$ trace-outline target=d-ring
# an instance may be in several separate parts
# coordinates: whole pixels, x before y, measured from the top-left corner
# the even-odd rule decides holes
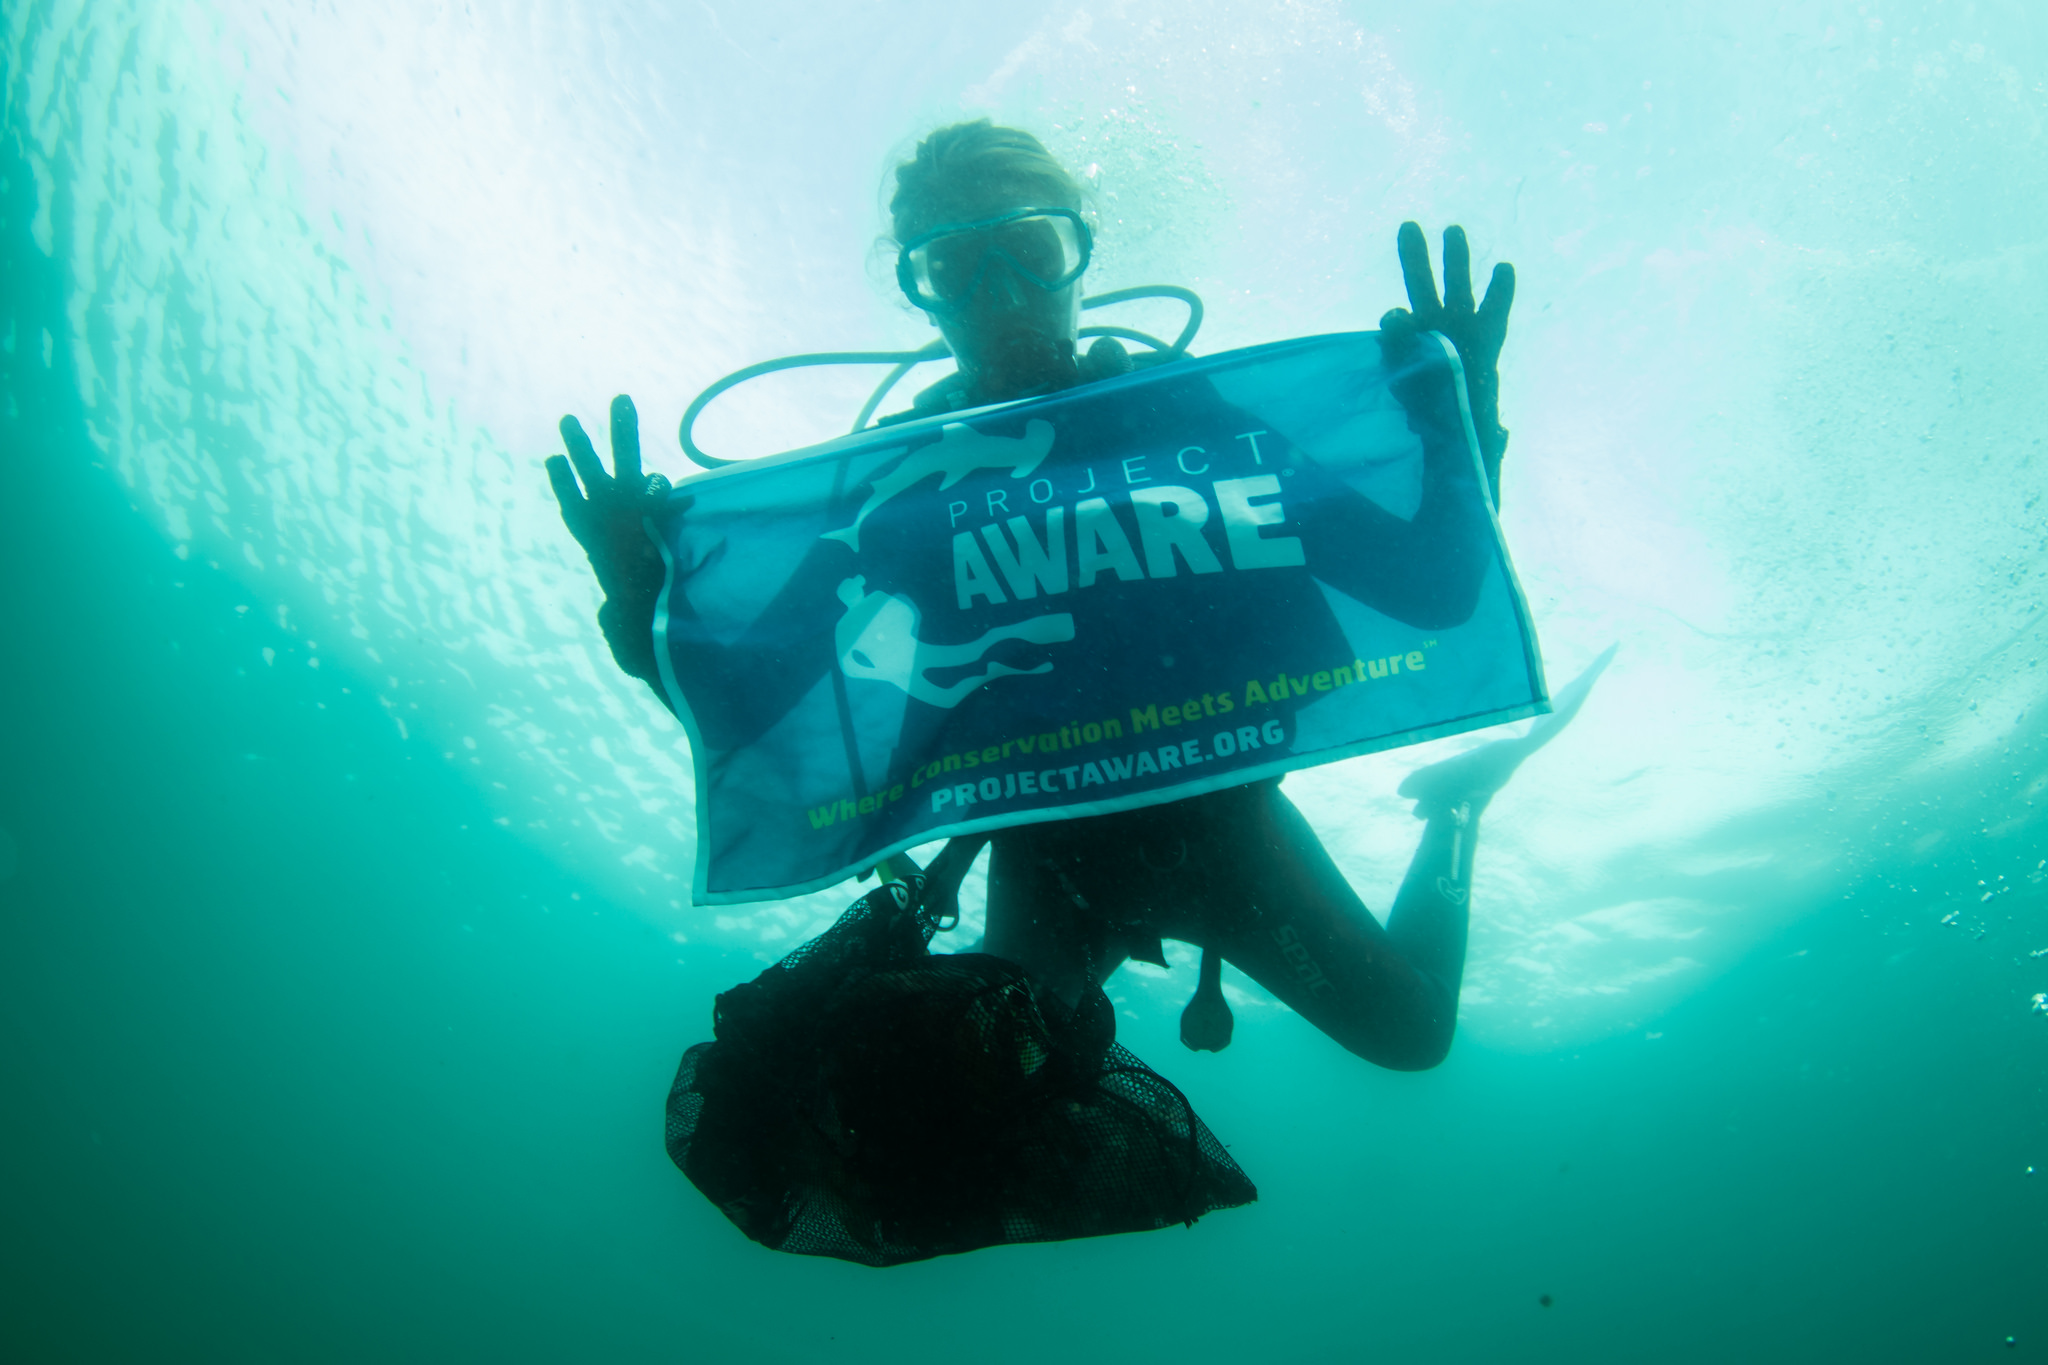
[[[1174,860],[1169,864],[1163,866],[1153,863],[1147,854],[1146,847],[1141,841],[1138,846],[1138,855],[1142,864],[1150,870],[1157,872],[1168,872],[1176,870],[1185,863],[1187,856],[1187,845],[1184,838],[1176,838],[1177,850]]]

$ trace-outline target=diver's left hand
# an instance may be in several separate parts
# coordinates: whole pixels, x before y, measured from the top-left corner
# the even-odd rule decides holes
[[[1506,445],[1507,433],[1500,423],[1498,405],[1498,359],[1504,343],[1516,282],[1514,267],[1504,262],[1494,267],[1484,299],[1475,307],[1471,282],[1469,245],[1462,227],[1448,226],[1443,238],[1444,296],[1439,300],[1426,240],[1419,225],[1411,221],[1401,225],[1396,241],[1411,309],[1391,309],[1380,322],[1391,348],[1404,346],[1420,333],[1436,330],[1452,341],[1463,364],[1477,435],[1492,474]]]

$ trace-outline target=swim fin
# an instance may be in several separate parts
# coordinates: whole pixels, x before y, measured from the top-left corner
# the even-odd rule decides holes
[[[1416,800],[1415,817],[1425,819],[1450,812],[1462,803],[1470,803],[1474,816],[1503,787],[1521,763],[1556,736],[1575,717],[1598,679],[1618,651],[1618,643],[1609,646],[1583,671],[1552,698],[1552,713],[1536,719],[1526,736],[1488,744],[1409,774],[1397,788],[1398,795]]]

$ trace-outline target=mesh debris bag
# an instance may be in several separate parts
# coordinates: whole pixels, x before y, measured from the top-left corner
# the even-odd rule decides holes
[[[936,924],[919,904],[923,880],[915,876],[868,893],[829,930],[715,1002],[715,1041],[692,1046],[683,1058],[667,1103],[667,1149],[674,1163],[749,1237],[773,1249],[885,1266],[989,1246],[1155,1229],[1254,1200],[1257,1192],[1177,1089],[1114,1041],[1114,1010],[1098,989],[1070,1010],[1006,960],[982,954],[932,955],[927,949]]]

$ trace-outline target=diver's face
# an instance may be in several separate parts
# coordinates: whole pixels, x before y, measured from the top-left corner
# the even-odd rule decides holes
[[[974,233],[957,242],[954,259],[934,258],[934,273],[947,269],[974,281],[971,290],[944,313],[932,315],[979,401],[1000,401],[1072,383],[1080,298],[1079,282],[1051,292],[1024,278]],[[1041,206],[1036,199],[998,190],[956,195],[943,205],[936,221],[978,222],[1018,209]],[[998,231],[1007,234],[995,245],[1027,264],[1035,264],[1033,252],[1049,245],[1035,242],[1029,234],[1047,232],[1042,224],[1019,223]]]

